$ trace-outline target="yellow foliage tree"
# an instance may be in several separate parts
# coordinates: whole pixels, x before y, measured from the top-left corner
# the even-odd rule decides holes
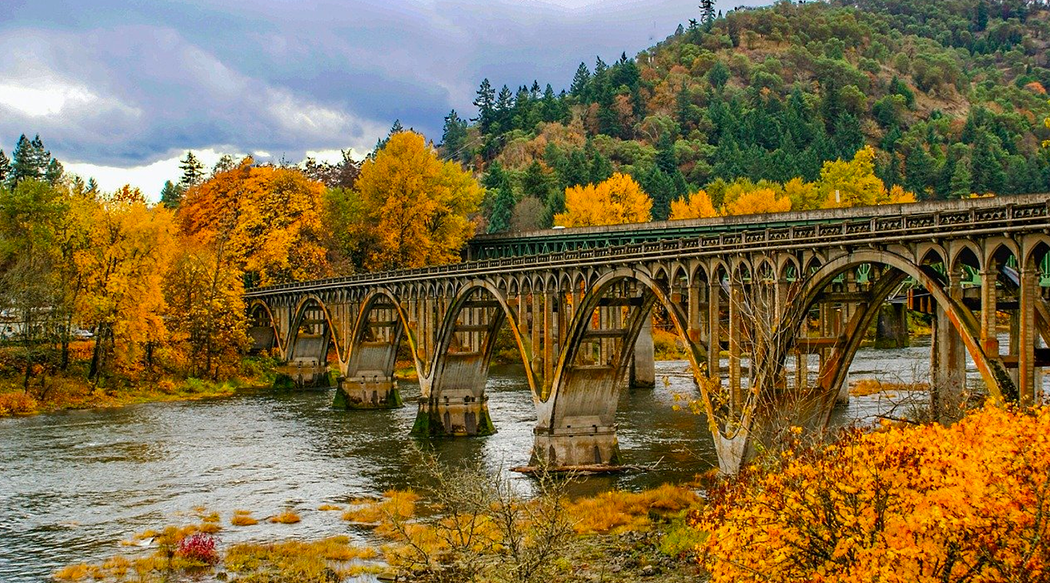
[[[249,285],[269,285],[322,277],[329,273],[325,247],[321,244],[323,228],[322,214],[324,193],[324,184],[310,180],[296,168],[257,167],[251,158],[245,158],[237,167],[217,174],[210,179],[189,189],[177,213],[184,233],[213,248],[223,262],[230,260],[243,270]]]
[[[817,188],[822,194],[824,208],[835,208],[876,205],[886,201],[887,197],[885,185],[874,173],[874,164],[875,152],[869,145],[857,151],[852,161],[839,160],[824,162]]]
[[[815,183],[805,182],[801,177],[796,177],[783,184],[783,192],[791,201],[793,210],[811,210],[820,208],[822,202],[820,193]]]
[[[1044,125],[1049,129],[1050,129],[1050,116],[1048,116],[1044,121]],[[1050,140],[1047,140],[1043,142],[1043,146],[1049,148],[1050,148]]]
[[[614,173],[610,178],[596,185],[592,184],[567,188],[565,192],[566,212],[554,215],[554,223],[559,226],[572,227],[625,224],[647,222],[651,220],[652,201],[635,180],[626,174]]]
[[[699,550],[714,583],[821,581],[827,583],[869,581],[925,583],[975,581],[1046,581],[1050,575],[1050,434],[1050,408],[1022,412],[989,407],[972,414],[953,426],[929,425],[850,434],[841,442],[815,450],[798,449],[770,459],[764,467],[753,466],[735,479],[712,492],[704,509],[693,514],[690,521],[708,536]]]
[[[162,281],[168,265],[176,250],[175,227],[172,213],[162,207],[148,207],[138,190],[125,187],[88,209],[95,215],[91,218],[90,245],[76,253],[77,270],[86,278],[84,288],[78,297],[80,317],[87,326],[95,330],[95,348],[89,373],[90,378],[95,379],[107,368],[111,356],[116,356],[116,364],[130,371],[139,365],[152,366],[152,350],[167,340],[168,330],[163,315],[166,305],[162,289]]]
[[[356,184],[365,216],[371,223],[370,230],[376,245],[366,253],[365,266],[373,270],[404,269],[456,261],[461,247],[474,232],[475,226],[470,217],[477,209],[483,197],[483,190],[474,178],[457,163],[439,159],[435,150],[427,144],[423,136],[409,130],[392,135],[373,160],[365,161]]]
[[[742,215],[784,212],[790,211],[792,207],[792,200],[786,196],[780,195],[771,188],[763,188],[744,193],[725,205],[725,215]]]
[[[685,199],[679,199],[671,202],[670,220],[679,220],[717,217],[718,213],[714,207],[710,197],[705,190],[701,190],[692,193]]]

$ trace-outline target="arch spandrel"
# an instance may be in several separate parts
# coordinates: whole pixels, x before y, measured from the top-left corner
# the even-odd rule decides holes
[[[944,282],[940,275],[928,267],[916,265],[908,258],[882,251],[862,250],[829,262],[807,280],[792,304],[795,308],[779,326],[793,332],[803,324],[803,316],[813,306],[821,292],[841,273],[864,263],[885,265],[896,269],[913,278],[927,289],[937,303],[941,305],[953,326],[957,330],[994,398],[1002,402],[1007,394],[1011,393],[1010,387],[1004,387],[1002,383],[1005,376],[1002,362],[988,358],[980,344],[980,327],[972,312],[944,291]],[[786,355],[791,346],[783,346],[781,354]],[[795,334],[788,336],[788,342],[793,343]]]
[[[316,305],[321,311],[325,319],[325,328],[334,346],[339,366],[341,370],[345,368],[344,353],[344,340],[339,337],[337,327],[328,306],[324,303],[319,295],[313,294],[308,294],[300,300],[293,310],[294,316],[287,332],[288,336],[286,343],[286,358],[294,357],[298,333],[305,315],[311,304]]]

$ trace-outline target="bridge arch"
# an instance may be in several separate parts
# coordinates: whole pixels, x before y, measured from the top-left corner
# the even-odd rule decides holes
[[[318,366],[325,366],[330,342],[334,347],[340,370],[344,368],[344,354],[343,345],[338,335],[338,329],[334,326],[332,315],[322,298],[315,294],[309,294],[300,300],[293,311],[294,316],[287,332],[286,349],[286,359],[290,361],[315,356]],[[318,335],[311,335],[314,346],[304,346],[304,339],[300,333],[302,326],[307,323],[305,318],[311,307],[317,308],[323,316],[323,322],[310,322],[310,324],[322,324],[323,332]]]
[[[269,350],[276,347],[281,357],[285,355],[285,344],[286,340],[282,334],[279,323],[268,304],[261,300],[256,299],[251,301],[247,307],[248,319],[255,348],[262,350]],[[257,337],[256,328],[264,328],[272,335],[272,339]],[[257,318],[260,314],[263,318]]]
[[[823,266],[806,281],[793,304],[795,308],[784,316],[783,329],[788,332],[784,337],[788,344],[781,347],[781,356],[777,359],[781,364],[789,349],[795,342],[796,332],[802,324],[804,316],[816,302],[823,289],[842,273],[863,264],[881,265],[893,268],[913,278],[927,289],[936,302],[946,313],[952,325],[962,338],[965,347],[970,354],[994,398],[1001,402],[1011,389],[1002,384],[1005,375],[1000,365],[987,357],[979,342],[979,326],[970,310],[948,295],[943,288],[943,281],[937,273],[902,256],[884,251],[858,250],[830,261]],[[855,348],[845,355],[842,365],[847,368],[855,353]],[[925,259],[929,251],[919,258]]]
[[[689,349],[688,357],[696,378],[700,379],[701,354],[697,344],[689,341],[687,319],[680,305],[672,301],[669,290],[648,270],[620,267],[603,274],[586,293],[575,310],[555,370],[550,394],[537,401],[538,423],[534,456],[556,465],[567,459],[576,464],[583,460],[592,460],[596,463],[616,463],[619,456],[614,423],[618,391],[628,369],[633,349],[643,324],[656,303],[664,308],[677,334]],[[618,344],[594,361],[581,359],[584,342],[603,343],[614,341]],[[715,440],[721,435],[713,413],[712,402],[704,383],[700,382],[702,397],[709,414],[707,422]],[[622,284],[641,284],[634,292]],[[610,292],[639,295],[609,296]]]

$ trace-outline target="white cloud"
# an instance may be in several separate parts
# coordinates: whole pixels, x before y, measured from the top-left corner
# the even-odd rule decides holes
[[[169,180],[176,182],[182,175],[179,165],[181,159],[185,156],[185,152],[173,152],[167,157],[148,164],[130,167],[122,167],[99,165],[81,162],[63,162],[66,172],[78,175],[84,179],[94,178],[104,192],[112,192],[127,184],[140,189],[148,200],[157,201],[165,181]],[[207,172],[228,150],[213,148],[194,150],[194,155],[201,161]],[[256,161],[265,161],[259,159],[261,152],[256,152]],[[243,154],[236,154],[234,158],[239,159]]]

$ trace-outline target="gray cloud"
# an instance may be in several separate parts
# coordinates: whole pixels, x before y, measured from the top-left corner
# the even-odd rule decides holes
[[[443,116],[454,107],[464,116],[473,115],[474,90],[484,76],[498,86],[550,82],[557,90],[567,86],[580,60],[592,64],[598,54],[609,62],[625,51],[629,56],[663,38],[698,12],[695,0],[513,2],[506,0],[394,0],[380,4],[356,0],[319,0],[307,3],[260,0],[248,7],[217,0],[129,2],[121,0],[76,1],[48,0],[15,2],[0,9],[0,147],[10,147],[21,133],[40,133],[57,156],[90,163],[128,166],[158,159],[178,150],[225,146],[241,151],[268,151],[295,159],[305,151],[352,147],[366,152],[396,119],[439,140]]]

